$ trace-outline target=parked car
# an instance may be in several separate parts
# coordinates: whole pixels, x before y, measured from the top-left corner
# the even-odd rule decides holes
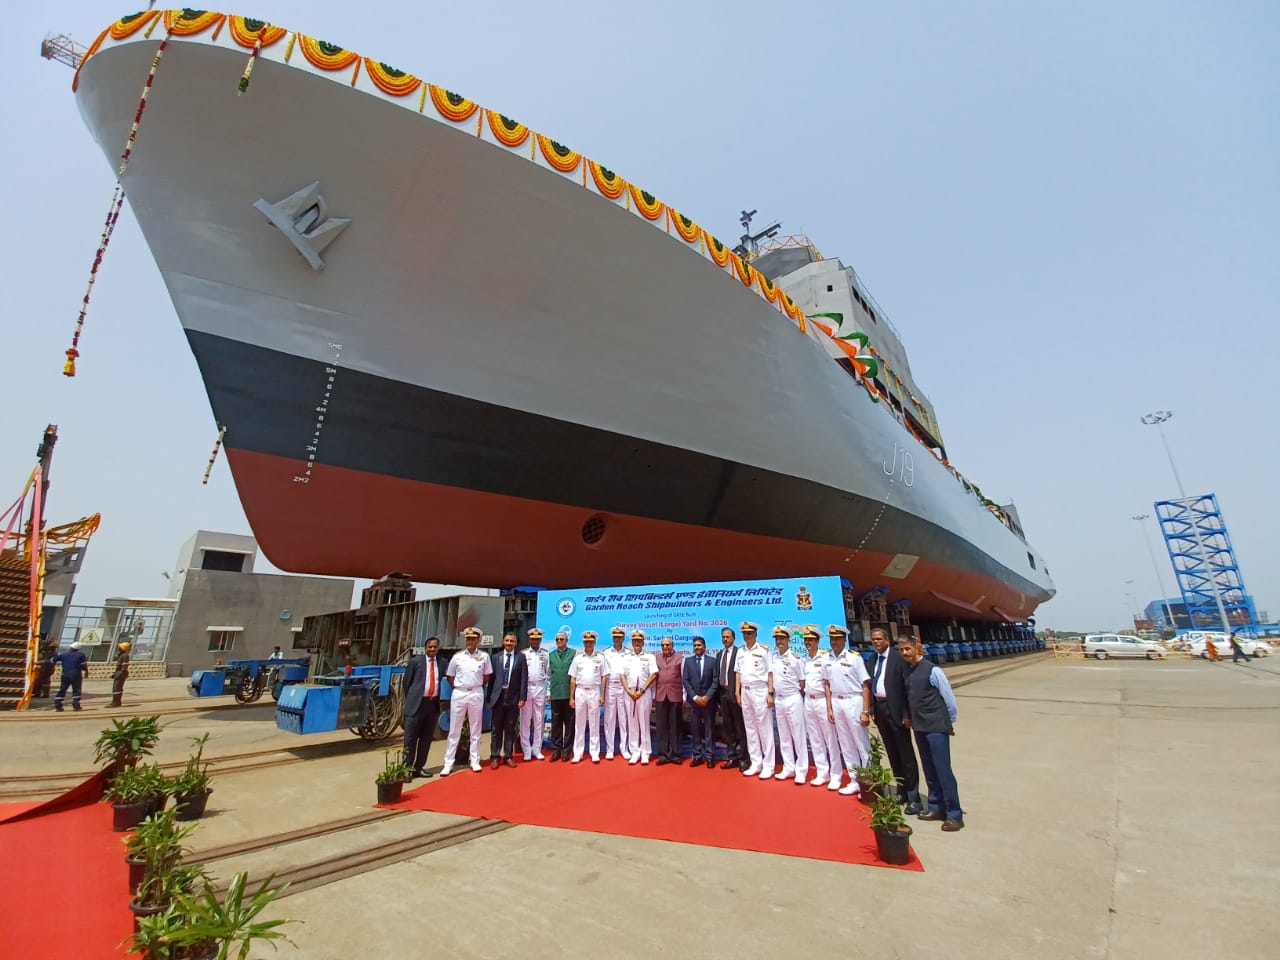
[[[1084,638],[1083,646],[1085,655],[1094,657],[1099,660],[1104,660],[1110,657],[1138,657],[1153,660],[1165,657],[1165,651],[1158,643],[1126,635],[1108,634],[1088,635]]]
[[[1184,649],[1193,656],[1208,660],[1208,653],[1206,647],[1206,641],[1211,640],[1217,652],[1220,657],[1230,657],[1232,653],[1229,637],[1224,633],[1218,632],[1214,633],[1187,634],[1180,638],[1184,643]],[[1257,641],[1241,636],[1239,640],[1242,650],[1246,655],[1253,656],[1257,654]]]

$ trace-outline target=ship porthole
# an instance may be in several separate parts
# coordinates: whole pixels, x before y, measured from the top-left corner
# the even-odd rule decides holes
[[[604,517],[596,515],[587,519],[583,524],[581,530],[581,539],[588,545],[597,545],[604,537],[607,530],[606,521]]]

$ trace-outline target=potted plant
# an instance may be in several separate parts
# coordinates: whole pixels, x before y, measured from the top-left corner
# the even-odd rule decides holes
[[[395,750],[386,750],[385,755],[385,765],[383,770],[377,774],[375,781],[377,785],[378,804],[390,804],[398,802],[401,798],[404,784],[411,774],[411,767],[405,763],[399,752]]]
[[[172,935],[173,942],[188,952],[180,955],[221,960],[246,960],[254,941],[283,941],[293,944],[278,928],[293,921],[285,919],[261,920],[258,915],[288,888],[288,883],[273,888],[274,875],[268,877],[253,894],[246,894],[247,874],[242,872],[232,877],[227,890],[221,901],[206,878],[202,892],[191,899],[191,914],[187,925]],[[193,952],[205,948],[205,953]]]
[[[140,774],[146,786],[147,796],[150,804],[148,815],[163,810],[173,789],[173,781],[166,775],[158,764],[153,763],[143,768],[134,768],[136,772]]]
[[[194,830],[196,825],[178,827],[176,810],[170,809],[150,815],[138,825],[134,833],[125,839],[126,861],[130,867],[130,893],[136,893],[148,876],[157,876],[179,865],[184,851],[183,843]]]
[[[203,816],[211,790],[207,764],[201,765],[203,748],[209,737],[207,733],[198,738],[193,738],[192,742],[197,751],[189,758],[185,768],[172,780],[171,784],[179,820],[195,820]]]
[[[113,810],[113,832],[123,832],[134,828],[150,813],[152,785],[145,773],[130,767],[124,767],[116,776],[104,794],[105,799],[111,802]]]
[[[112,726],[102,731],[95,745],[95,763],[106,763],[106,782],[107,786],[123,769],[133,767],[142,756],[149,755],[157,742],[160,732],[159,715],[154,715],[147,717],[133,717],[123,721],[113,719]]]
[[[203,883],[207,883],[207,876],[199,865],[178,863],[163,870],[149,862],[134,899],[128,904],[135,919],[135,933],[140,918],[160,914],[177,903],[182,898],[190,895]]]
[[[900,865],[909,863],[911,827],[907,825],[901,807],[896,796],[887,793],[875,797],[872,806],[870,824],[876,838],[877,852],[880,859],[887,863]]]

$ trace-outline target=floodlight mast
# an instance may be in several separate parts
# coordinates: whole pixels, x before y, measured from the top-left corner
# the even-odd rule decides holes
[[[74,69],[78,68],[84,57],[86,49],[64,35],[49,34],[41,42],[41,56],[48,60],[60,62]]]

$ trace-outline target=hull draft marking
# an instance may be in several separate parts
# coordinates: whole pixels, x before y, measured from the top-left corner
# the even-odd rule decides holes
[[[261,197],[253,205],[285,236],[316,271],[324,270],[324,262],[320,254],[352,221],[346,218],[329,218],[326,202],[320,192],[320,182],[314,182],[284,199],[272,204]]]

